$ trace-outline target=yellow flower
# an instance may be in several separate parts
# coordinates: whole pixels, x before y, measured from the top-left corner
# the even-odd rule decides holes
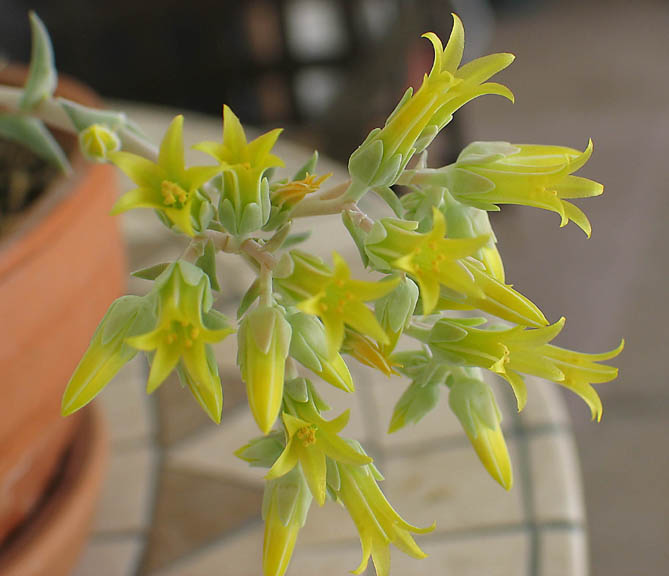
[[[344,464],[337,464],[341,484],[337,495],[346,508],[355,524],[360,536],[363,557],[359,566],[351,572],[355,574],[363,574],[371,556],[378,576],[388,576],[390,569],[390,543],[394,545],[403,552],[417,559],[423,558],[427,556],[418,546],[410,533],[423,534],[434,530],[434,525],[426,528],[419,528],[408,523],[393,509],[376,482],[375,471],[371,465],[354,467]]]
[[[334,269],[320,286],[318,291],[309,298],[298,303],[298,308],[304,312],[319,316],[323,323],[327,338],[329,358],[333,358],[341,347],[344,337],[345,325],[348,325],[359,332],[370,336],[382,343],[389,343],[388,337],[370,309],[363,303],[379,299],[392,291],[399,281],[397,278],[378,282],[370,282],[351,279],[349,269],[345,260],[335,252],[333,255]]]
[[[513,101],[513,96],[509,89],[501,85],[486,81],[492,76],[510,65],[514,58],[512,54],[494,54],[480,58],[460,67],[464,46],[464,30],[460,19],[453,13],[454,25],[446,49],[435,34],[429,32],[423,36],[432,43],[434,50],[434,63],[429,75],[425,75],[422,85],[415,94],[409,89],[388,119],[384,127],[371,132],[366,140],[352,155],[349,162],[349,168],[354,184],[365,184],[353,194],[355,201],[367,188],[393,185],[415,152],[421,152],[451,119],[454,112],[471,100],[485,94],[501,95]]]
[[[351,355],[363,364],[376,369],[389,377],[397,372],[394,368],[396,365],[384,352],[382,348],[369,338],[354,331],[350,330],[346,330],[342,350],[344,352]]]
[[[158,210],[181,231],[190,236],[194,236],[196,232],[194,225],[200,212],[201,204],[206,201],[196,190],[220,172],[220,167],[200,166],[185,168],[184,163],[183,136],[183,116],[179,115],[170,124],[161,143],[158,162],[154,163],[140,156],[125,152],[110,152],[108,158],[133,180],[139,187],[123,195],[114,206],[112,212],[116,214],[138,207],[152,208]]]
[[[223,173],[223,182],[222,197],[219,209],[220,222],[232,233],[246,235],[262,227],[269,219],[271,207],[269,185],[264,173],[270,168],[284,166],[283,160],[270,152],[282,130],[275,129],[260,136],[249,143],[239,119],[228,106],[224,106],[223,117],[223,142],[203,142],[194,146],[195,149],[205,152],[220,162]]]
[[[279,185],[271,191],[271,197],[272,203],[279,207],[287,206],[292,207],[300,201],[307,195],[313,193],[318,190],[327,179],[332,176],[332,172],[319,177],[314,174],[310,174],[307,172],[305,177],[299,180],[295,180]]]
[[[602,413],[601,400],[591,384],[607,382],[617,378],[618,368],[597,363],[616,357],[623,350],[624,342],[611,351],[599,354],[586,354],[557,347],[548,343],[564,328],[564,318],[550,326],[534,329],[527,329],[518,326],[507,329],[478,329],[473,320],[439,320],[432,329],[427,339],[431,349],[437,354],[463,365],[485,368],[505,378],[513,388],[518,402],[518,409],[522,411],[527,399],[527,390],[521,373],[529,374],[555,382],[577,393],[590,407],[593,419],[600,420]]]
[[[512,469],[507,447],[500,426],[502,418],[492,391],[488,385],[478,378],[472,377],[456,379],[451,386],[449,397],[449,405],[460,421],[476,452],[486,469],[495,480],[507,490],[511,489],[513,482]]]
[[[211,362],[212,355],[207,351],[209,344],[220,341],[234,331],[226,323],[225,317],[211,309],[212,301],[208,278],[202,270],[187,262],[180,260],[171,265],[156,281],[154,290],[158,299],[157,325],[152,331],[125,339],[133,348],[154,353],[151,362],[151,368],[147,384],[147,392],[152,393],[179,363],[188,377],[188,383],[196,389],[198,399],[207,409],[208,414],[216,421],[220,421],[222,402],[222,393],[215,362]]]
[[[259,306],[248,313],[243,320],[238,335],[238,361],[247,390],[249,405],[259,427],[264,434],[268,433],[276,420],[280,410],[283,394],[285,364],[289,349],[291,337],[291,327],[280,308],[276,306]]]
[[[286,447],[267,474],[267,480],[283,476],[295,467],[299,462],[312,494],[320,507],[326,502],[326,456],[335,461],[357,466],[368,464],[373,460],[357,451],[338,435],[348,422],[350,412],[346,411],[331,421],[324,420],[316,411],[311,403],[301,404],[294,404],[302,418],[284,412],[283,417],[287,438]]]
[[[419,284],[422,302],[423,314],[429,314],[437,307],[442,308],[468,309],[477,308],[505,319],[525,325],[541,326],[548,323],[542,313],[533,303],[510,287],[497,280],[486,271],[484,265],[471,256],[488,245],[489,236],[478,236],[471,238],[455,238],[445,237],[446,227],[444,215],[434,206],[432,212],[433,228],[427,233],[416,232],[418,223],[387,218],[376,223],[365,241],[365,248],[371,264],[381,270],[392,269],[404,271],[412,276]]]
[[[79,133],[79,142],[81,151],[88,160],[95,162],[105,162],[109,154],[119,150],[121,145],[120,140],[115,132],[104,125],[98,124],[92,124]]]
[[[602,194],[603,186],[595,181],[572,175],[586,163],[592,154],[593,146],[591,140],[583,152],[572,148],[555,146],[476,142],[464,149],[454,166],[461,171],[475,174],[487,180],[488,186],[477,191],[456,185],[451,191],[460,202],[496,209],[498,204],[515,204],[531,206],[556,212],[560,215],[562,227],[572,220],[590,237],[591,225],[585,214],[566,199],[594,197]]]

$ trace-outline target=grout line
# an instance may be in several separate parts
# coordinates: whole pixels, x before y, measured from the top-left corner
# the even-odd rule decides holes
[[[418,441],[406,444],[387,450],[386,454],[389,459],[393,459],[428,453],[436,451],[443,452],[470,446],[470,440],[464,435],[458,434],[456,435],[448,435],[424,441]],[[507,440],[518,439],[522,440],[526,436],[535,437],[557,435],[555,436],[571,434],[572,432],[571,428],[564,424],[556,424],[548,423],[525,428],[516,425],[510,429],[504,431],[504,435]],[[518,431],[520,427],[523,431]]]
[[[508,411],[513,424],[510,433],[517,439],[518,463],[519,476],[521,480],[522,507],[526,525],[529,531],[529,549],[527,571],[528,576],[539,576],[540,541],[534,506],[534,491],[530,463],[531,458],[528,431],[524,426],[519,414],[512,405]],[[508,405],[508,396],[504,396],[504,402]],[[569,428],[562,425],[561,429]]]
[[[145,534],[146,529],[105,529],[101,530],[97,530],[89,535],[89,542],[107,542],[122,541],[130,539],[139,539]]]
[[[137,556],[134,568],[130,573],[134,576],[142,576],[146,572],[145,568],[149,543],[151,534],[154,527],[153,522],[158,501],[165,453],[163,447],[159,441],[159,431],[160,421],[158,413],[159,408],[157,398],[154,394],[148,397],[148,410],[150,421],[151,434],[150,437],[153,438],[154,450],[151,474],[150,472],[151,481],[150,486],[153,491],[147,499],[148,503],[146,513],[147,525],[147,529],[143,536],[143,544]]]

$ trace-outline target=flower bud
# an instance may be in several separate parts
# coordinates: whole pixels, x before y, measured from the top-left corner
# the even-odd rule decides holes
[[[150,298],[134,296],[124,296],[114,301],[100,323],[87,350],[69,381],[62,400],[62,415],[66,416],[78,410],[87,404],[103,389],[122,367],[136,355],[137,351],[125,342],[126,338],[147,331],[154,322],[153,302]]]
[[[508,491],[511,487],[513,482],[511,465],[507,448],[500,426],[502,417],[497,405],[492,391],[488,385],[480,379],[465,377],[457,380],[452,384],[449,396],[449,405],[460,421],[482,463],[493,478]]]
[[[283,394],[285,364],[289,349],[291,337],[291,327],[280,308],[276,306],[260,306],[249,312],[242,322],[238,336],[238,362],[246,385],[249,404],[255,419],[262,432],[268,434],[279,413]]]
[[[264,576],[284,576],[290,562],[299,531],[304,524],[312,501],[312,496],[300,468],[295,466],[290,472],[278,478],[267,481],[264,494],[262,514],[265,524],[263,552],[263,570]]]
[[[336,387],[349,392],[354,391],[354,384],[348,368],[341,355],[337,353],[332,359],[328,359],[328,350],[325,332],[322,323],[314,316],[300,312],[296,312],[287,318],[292,327],[292,335],[290,347],[290,355],[301,364],[315,373],[324,380]]]
[[[121,146],[120,141],[116,133],[105,126],[100,124],[92,124],[79,133],[79,143],[82,152],[87,159],[94,162],[103,162],[107,160],[108,154],[119,150]]]
[[[375,313],[378,320],[388,336],[391,344],[387,346],[382,345],[381,349],[385,354],[389,354],[395,347],[397,342],[405,327],[410,320],[415,309],[419,294],[419,290],[416,284],[410,278],[404,278],[392,292],[375,302]]]

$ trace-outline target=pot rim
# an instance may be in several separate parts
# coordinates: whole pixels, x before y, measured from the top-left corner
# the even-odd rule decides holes
[[[97,406],[92,405],[83,411],[68,450],[61,459],[62,465],[58,478],[47,492],[43,501],[25,523],[20,526],[15,538],[0,550],[0,572],[6,576],[18,576],[26,574],[41,574],[51,560],[61,552],[78,554],[78,548],[63,550],[63,540],[68,540],[75,534],[81,534],[84,539],[88,529],[102,485],[108,457],[108,431],[103,414]]]

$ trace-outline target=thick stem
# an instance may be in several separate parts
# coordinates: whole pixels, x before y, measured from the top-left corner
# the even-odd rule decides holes
[[[264,251],[262,246],[254,239],[248,239],[241,243],[240,249],[257,261],[260,264],[271,270],[276,266],[277,260],[271,253]]]
[[[60,98],[47,98],[28,113],[32,116],[41,120],[51,127],[76,135],[78,132],[60,103]],[[158,152],[156,147],[140,138],[126,128],[122,128],[117,132],[124,150],[139,155],[155,162],[158,157]],[[11,86],[0,85],[0,107],[11,112],[21,113],[20,104],[23,89]]]
[[[273,302],[272,279],[272,275],[271,270],[266,267],[265,265],[261,264],[260,271],[258,276],[260,296],[260,304],[267,307],[271,306]]]

